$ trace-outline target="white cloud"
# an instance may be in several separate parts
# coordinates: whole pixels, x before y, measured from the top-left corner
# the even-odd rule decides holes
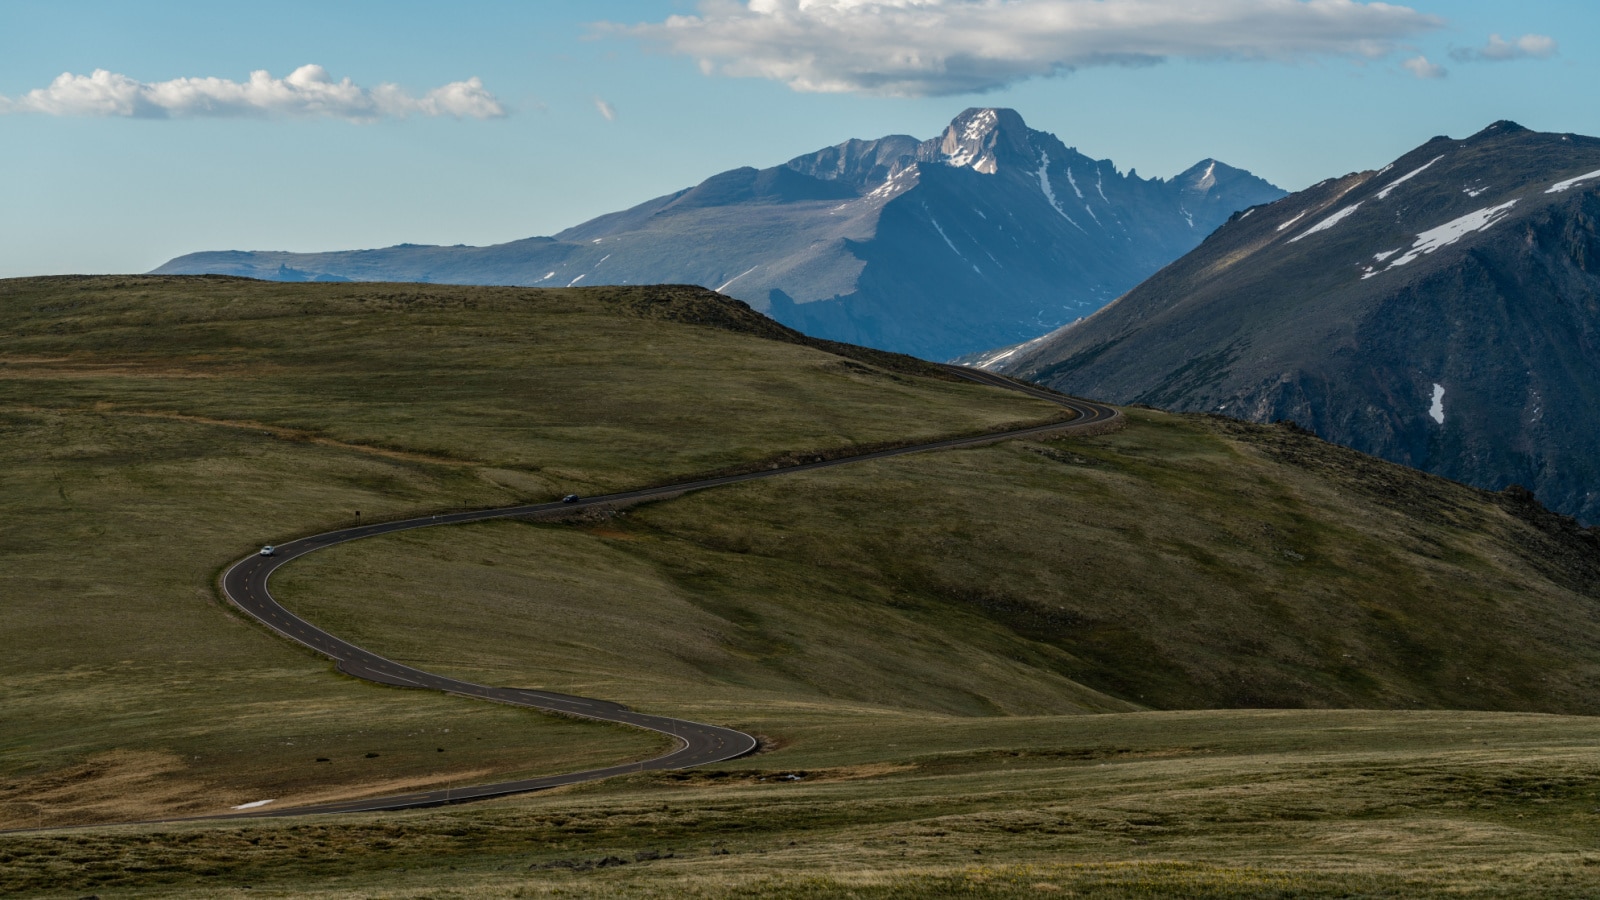
[[[608,102],[602,98],[596,97],[593,101],[596,108],[600,115],[608,121],[615,121],[617,117],[616,109]]]
[[[1522,59],[1550,59],[1557,55],[1559,48],[1557,41],[1549,36],[1530,34],[1508,41],[1498,34],[1492,34],[1484,47],[1456,49],[1450,55],[1459,61],[1504,61]]]
[[[1409,71],[1419,79],[1433,79],[1444,78],[1447,74],[1447,70],[1443,67],[1430,61],[1426,56],[1420,55],[1406,60],[1401,63],[1402,67]]]
[[[1402,39],[1443,26],[1444,20],[1403,6],[1349,0],[913,0],[704,0],[697,15],[672,16],[660,23],[600,26],[697,59],[703,73],[777,80],[798,91],[867,93],[908,96],[945,95],[996,89],[1021,80],[1093,66],[1153,64],[1170,58],[1203,59],[1289,60],[1321,55],[1375,58],[1389,54]]]
[[[49,85],[13,99],[0,96],[0,113],[33,113],[56,116],[165,118],[170,117],[261,117],[268,116],[327,117],[363,122],[414,115],[485,119],[505,116],[505,109],[477,78],[447,84],[417,97],[390,83],[363,89],[348,78],[335,82],[321,66],[306,64],[280,80],[264,70],[254,71],[245,83],[216,78],[180,78],[162,82],[143,82],[101,69],[89,75],[62,74]]]

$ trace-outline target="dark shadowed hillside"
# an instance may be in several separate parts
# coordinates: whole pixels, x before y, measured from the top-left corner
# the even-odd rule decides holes
[[[1550,506],[1594,522],[1600,515],[1600,312],[1600,139],[1534,132],[1502,122],[1466,140],[1436,138],[1381,171],[1348,175],[1235,217],[1197,249],[1089,320],[1024,347],[989,355],[990,367],[1083,395],[1181,410],[1204,410],[1260,421],[1293,419],[1326,438],[1385,458],[1490,489],[1525,484]]]

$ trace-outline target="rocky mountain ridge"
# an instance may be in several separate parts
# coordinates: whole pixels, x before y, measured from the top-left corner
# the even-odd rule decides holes
[[[984,355],[980,365],[1085,396],[1264,421],[1292,419],[1330,441],[1491,490],[1525,484],[1554,510],[1600,522],[1600,441],[1593,414],[1600,406],[1600,138],[1533,132],[1502,121],[1465,140],[1437,137],[1384,168],[1330,179],[1292,196],[1239,213],[1196,249],[1091,318],[1040,339]]]
[[[897,134],[871,141],[851,140],[766,169],[740,168],[718,174],[693,187],[591,220],[555,235],[484,247],[402,245],[383,249],[315,254],[229,251],[189,254],[161,266],[156,274],[229,274],[276,280],[380,280],[552,286],[657,283],[697,284],[729,294],[810,335],[942,359],[1032,337],[1092,312],[1191,248],[1236,210],[1281,196],[1282,191],[1248,173],[1208,158],[1172,180],[1148,180],[1077,152],[1049,134],[1031,129],[1013,109],[968,109],[930,141]]]

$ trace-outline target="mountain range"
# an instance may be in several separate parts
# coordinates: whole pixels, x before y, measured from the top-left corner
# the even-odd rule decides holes
[[[1192,252],[1088,319],[1028,343],[987,354],[976,361],[984,367],[1107,401],[1222,414],[1256,421],[1293,420],[1328,440],[1490,490],[1524,484],[1551,508],[1590,522],[1600,521],[1600,435],[1594,417],[1600,406],[1600,138],[1531,132],[1512,122],[1500,122],[1466,140],[1437,137],[1384,168],[1330,179],[1294,195],[1240,212]]]
[[[961,113],[938,137],[926,141],[903,135],[844,142],[767,169],[739,168],[716,175],[699,184],[557,233],[486,247],[401,245],[382,249],[319,253],[229,251],[192,253],[158,267],[153,274],[228,274],[283,281],[384,281],[553,286],[660,283],[698,284],[726,293],[808,334],[941,360],[1027,339],[1092,313],[1192,248],[1237,210],[1280,198],[1285,192],[1243,170],[1207,158],[1171,180],[1145,179],[1069,148],[1051,134],[1031,129],[1013,109],[974,108]]]

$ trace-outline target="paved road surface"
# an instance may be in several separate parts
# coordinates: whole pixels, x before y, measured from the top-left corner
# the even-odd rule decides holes
[[[728,728],[635,712],[615,703],[536,690],[485,686],[426,672],[385,658],[331,635],[285,609],[271,595],[267,586],[273,572],[308,553],[355,540],[419,528],[497,519],[568,513],[588,507],[613,506],[758,479],[919,452],[957,448],[1053,432],[1069,432],[1116,419],[1121,413],[1110,407],[1069,397],[980,370],[946,365],[946,370],[971,380],[1024,393],[1061,405],[1077,414],[1070,422],[928,443],[775,469],[587,498],[571,505],[559,502],[438,515],[350,528],[298,539],[278,546],[275,557],[252,555],[231,566],[222,577],[223,592],[230,602],[274,631],[336,661],[338,668],[347,674],[388,685],[433,690],[648,729],[672,736],[679,746],[671,752],[649,760],[593,770],[498,783],[297,807],[252,809],[223,817],[259,817],[388,810],[442,805],[574,784],[631,772],[677,769],[730,760],[752,752],[758,746],[754,737]]]

